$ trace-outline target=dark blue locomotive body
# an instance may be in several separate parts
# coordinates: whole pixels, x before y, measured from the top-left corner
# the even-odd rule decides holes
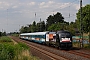
[[[71,48],[72,46],[72,36],[70,32],[66,31],[57,31],[56,35],[56,39],[58,42],[56,43],[59,43],[59,47],[62,48]]]

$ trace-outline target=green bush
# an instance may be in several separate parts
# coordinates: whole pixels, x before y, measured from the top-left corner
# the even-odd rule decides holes
[[[39,60],[39,59],[35,57],[30,54],[30,50],[28,46],[27,45],[23,43],[13,44],[14,43],[10,41],[13,41],[8,37],[2,36],[4,37],[0,37],[0,60]],[[2,44],[2,42],[3,42],[3,43]],[[10,42],[10,43],[9,44],[9,42]]]
[[[29,49],[29,48],[26,44],[22,43],[18,43],[21,48],[25,49]]]
[[[90,44],[87,44],[85,47],[85,48],[90,49]]]
[[[1,38],[0,36],[0,42],[13,42],[10,40],[12,39],[6,36],[2,36]]]
[[[7,44],[0,44],[0,60],[12,60],[14,58],[15,54],[13,53],[15,53],[14,48],[15,50],[14,46]]]
[[[0,60],[34,60],[32,59],[36,60],[40,60],[39,59],[33,56],[31,56],[29,50],[28,49],[30,48],[26,48],[25,45],[20,43],[21,44],[18,44],[14,46],[15,45],[5,44],[0,44]],[[27,52],[24,51],[29,51]],[[28,54],[26,55],[23,54]]]
[[[20,35],[18,34],[10,34],[13,36],[18,37]]]

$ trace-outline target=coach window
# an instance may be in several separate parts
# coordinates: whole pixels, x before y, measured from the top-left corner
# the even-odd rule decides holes
[[[31,38],[31,35],[28,36]]]
[[[36,36],[32,35],[32,39],[33,38]]]
[[[32,36],[30,35],[29,35],[30,37]]]
[[[35,38],[37,36],[34,35],[33,37]]]
[[[39,35],[37,35],[37,38],[39,38]]]
[[[44,38],[45,38],[44,34],[43,37]]]
[[[39,35],[36,36],[39,38]]]
[[[34,35],[34,38],[38,37],[36,36],[38,35]]]
[[[41,38],[44,38],[44,35],[41,35]]]

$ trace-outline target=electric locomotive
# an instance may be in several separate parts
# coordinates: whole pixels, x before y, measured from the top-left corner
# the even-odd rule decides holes
[[[70,32],[66,31],[57,31],[56,36],[56,45],[61,48],[71,48],[72,46],[72,36]]]
[[[46,45],[51,46],[52,46],[63,49],[63,48],[68,49],[72,47],[72,37],[71,33],[67,31],[61,30],[62,31],[52,32],[48,32],[46,35],[46,43],[45,41]]]

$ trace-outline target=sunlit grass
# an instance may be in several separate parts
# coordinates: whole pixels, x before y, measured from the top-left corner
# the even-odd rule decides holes
[[[3,37],[0,37],[0,42],[12,42],[11,38],[5,36],[1,36]]]
[[[80,42],[73,42],[73,47],[81,48],[80,47]],[[90,49],[90,43],[88,44],[83,44],[83,48],[88,49]]]
[[[90,49],[90,44],[86,44],[85,43],[84,48],[89,49]]]
[[[2,37],[0,37],[0,60],[39,60],[39,58],[32,56],[30,52],[30,48],[25,44],[24,43],[20,43],[14,44],[16,42],[13,42],[11,38],[4,36]]]

